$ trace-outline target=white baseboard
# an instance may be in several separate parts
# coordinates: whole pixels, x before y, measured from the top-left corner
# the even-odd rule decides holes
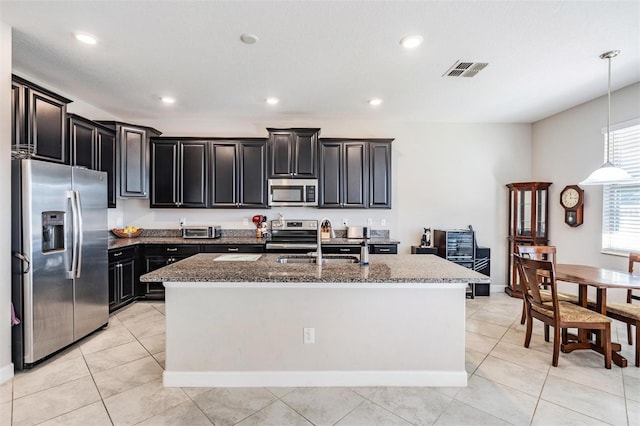
[[[204,371],[200,372],[168,371],[163,372],[163,383],[165,387],[293,387],[364,386],[408,386],[443,387],[467,387],[467,374],[465,370],[460,371],[312,371]]]
[[[14,367],[13,363],[9,363],[9,364],[0,368],[0,384],[1,384],[13,378],[14,374]]]

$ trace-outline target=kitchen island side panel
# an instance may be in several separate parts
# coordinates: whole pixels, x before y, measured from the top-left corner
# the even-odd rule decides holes
[[[166,290],[166,316],[167,326],[165,386],[465,386],[465,308],[464,285],[453,285],[449,288],[234,288],[232,283],[226,288],[190,288],[187,282],[172,286],[170,282]],[[303,328],[315,328],[315,344],[303,344]]]

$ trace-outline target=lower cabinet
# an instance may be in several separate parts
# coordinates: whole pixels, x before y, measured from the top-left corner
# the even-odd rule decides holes
[[[322,246],[322,252],[325,254],[360,254],[360,244],[336,244],[326,245],[326,244]],[[372,254],[397,254],[397,244],[389,243],[391,244],[369,243],[369,252]]]
[[[147,273],[191,256],[200,252],[200,245],[190,245],[186,244],[170,245],[159,244],[157,245],[146,245],[144,249],[144,268],[143,273]],[[151,299],[156,298],[160,299],[164,298],[164,287],[161,282],[156,283],[152,282],[144,282],[144,297]]]
[[[139,275],[136,268],[137,263],[136,260],[137,252],[136,247],[130,247],[128,248],[109,250],[109,311],[111,312],[121,307],[130,302],[135,298],[138,279]]]

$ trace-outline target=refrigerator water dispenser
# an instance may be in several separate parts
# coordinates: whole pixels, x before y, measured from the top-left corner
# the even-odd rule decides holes
[[[46,211],[42,213],[42,252],[45,253],[64,250],[64,226],[65,212],[61,211]]]

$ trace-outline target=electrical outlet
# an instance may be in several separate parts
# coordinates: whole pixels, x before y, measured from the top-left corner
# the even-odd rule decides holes
[[[306,344],[314,344],[315,342],[315,328],[303,328],[303,343]]]
[[[243,218],[243,224],[244,226],[248,226],[249,225],[248,218],[244,217],[246,218]]]
[[[180,217],[180,226],[182,227],[186,225],[186,218],[184,217]]]
[[[367,226],[370,227],[372,226],[373,222],[372,218],[368,218],[367,221]]]
[[[343,224],[346,228],[348,225],[348,219],[346,218],[341,219],[343,220]]]
[[[381,219],[381,225],[382,227],[386,226],[386,221],[385,219]]]

